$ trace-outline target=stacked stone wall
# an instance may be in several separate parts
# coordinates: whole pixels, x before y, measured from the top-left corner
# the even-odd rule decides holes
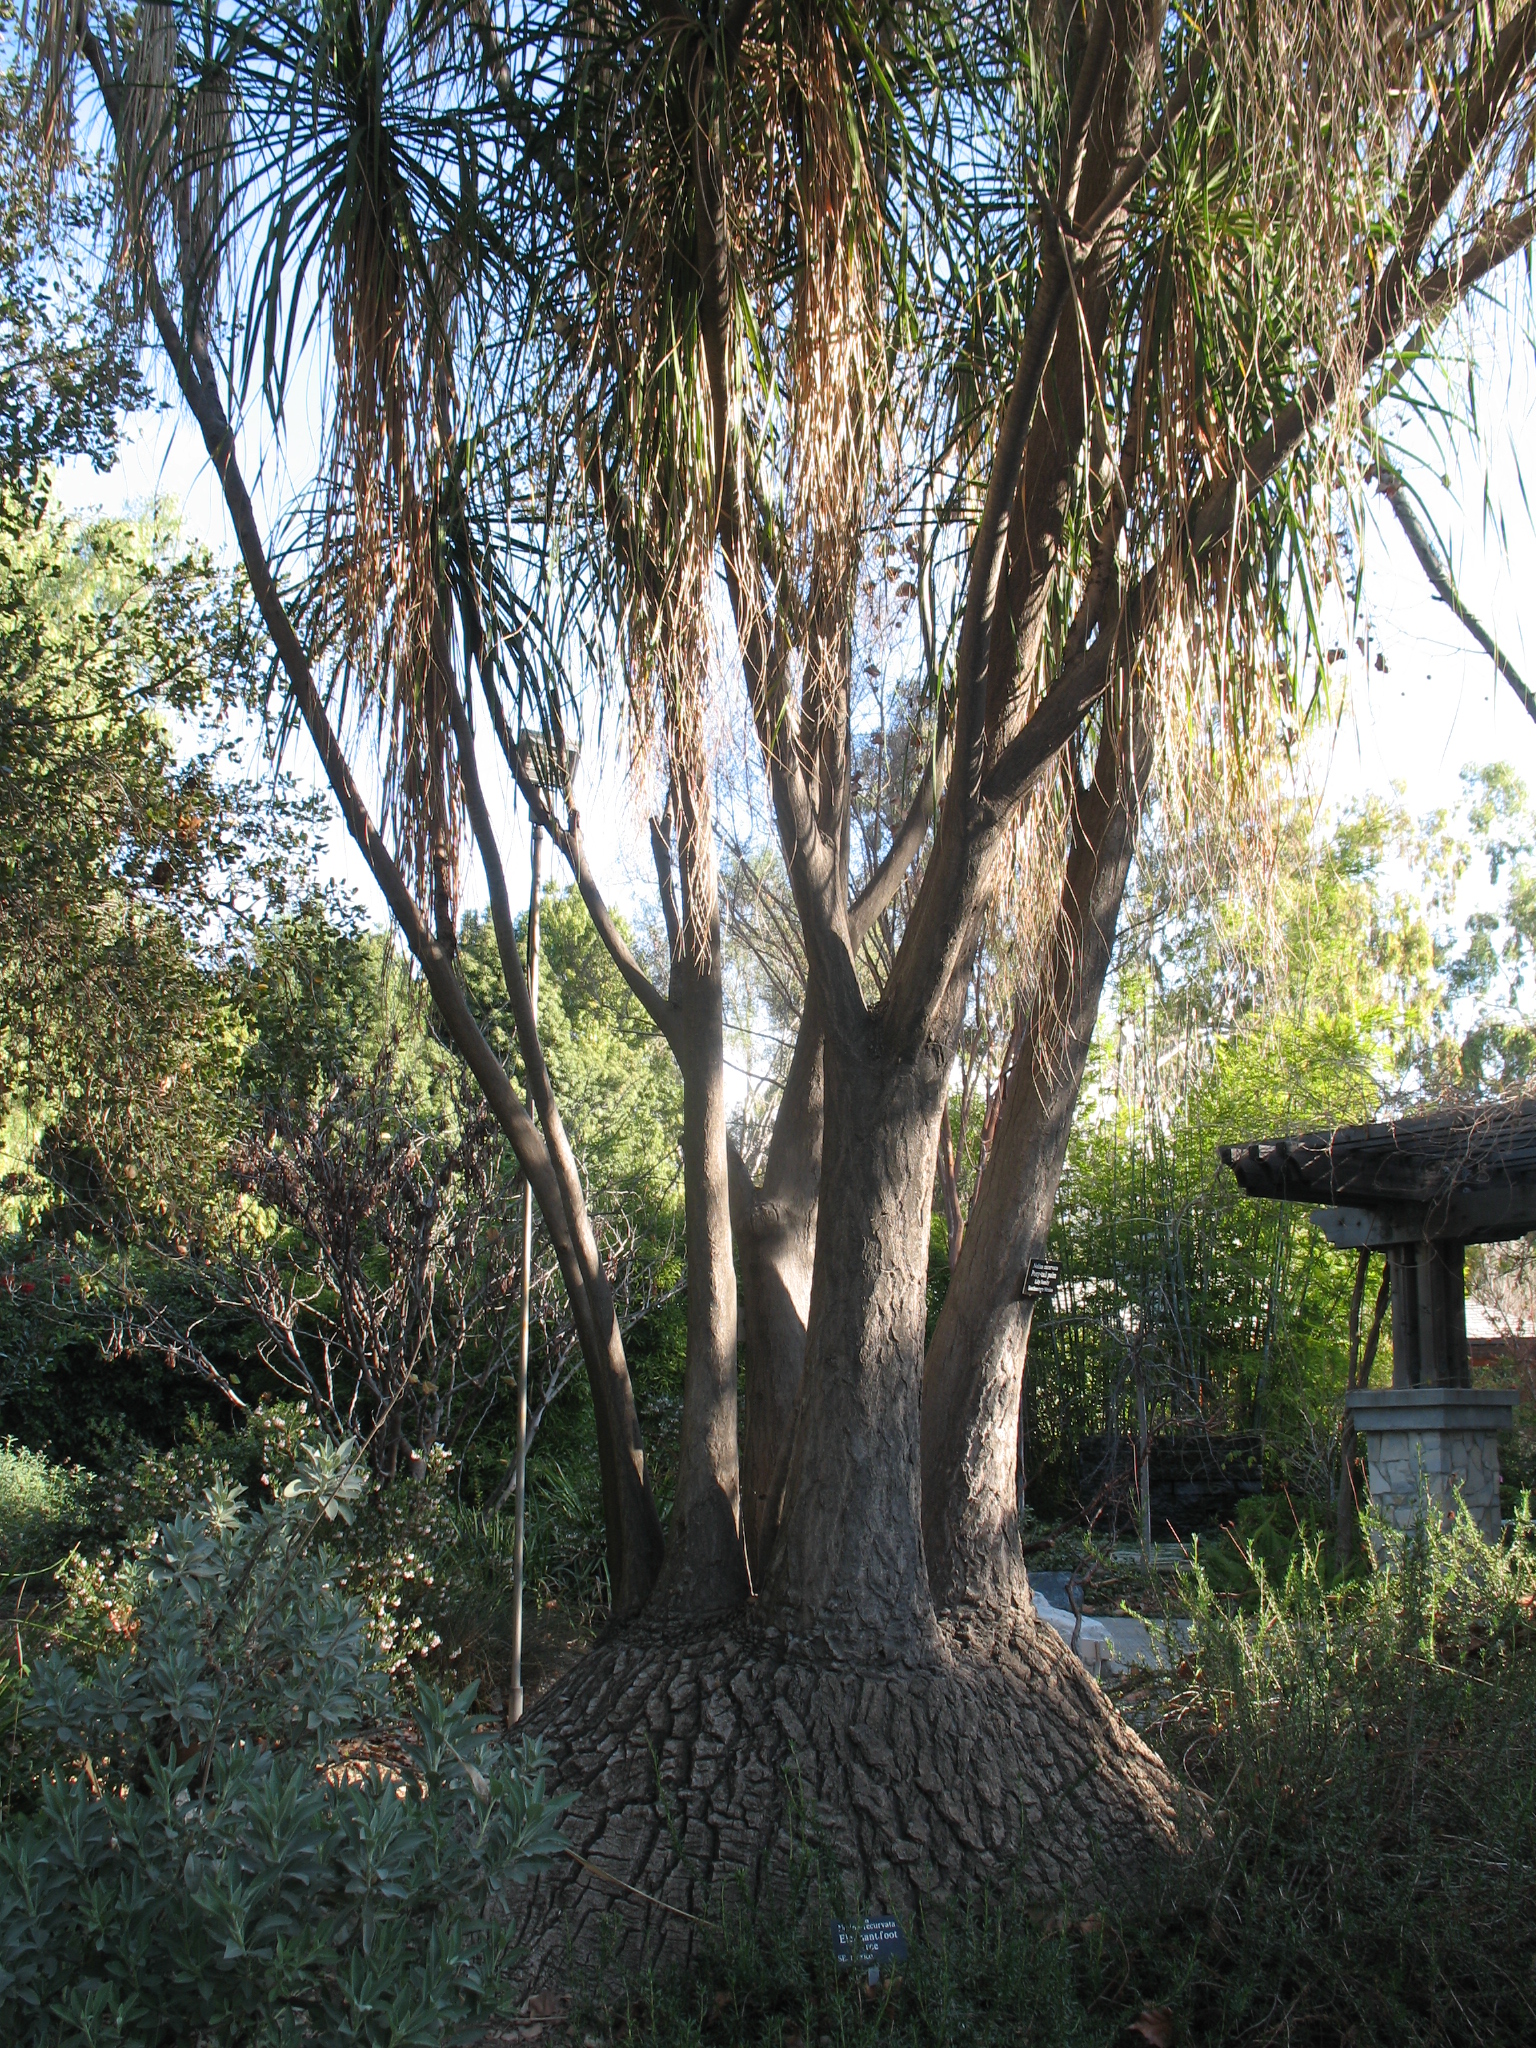
[[[1493,1431],[1426,1427],[1367,1431],[1371,1500],[1384,1519],[1406,1531],[1412,1527],[1419,1511],[1421,1480],[1431,1502],[1447,1520],[1455,1511],[1458,1493],[1484,1536],[1496,1542],[1500,1531],[1498,1439]]]

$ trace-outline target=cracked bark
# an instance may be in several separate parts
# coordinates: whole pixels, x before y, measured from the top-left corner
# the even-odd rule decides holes
[[[744,1895],[771,1906],[789,1904],[796,1861],[812,1861],[819,1874],[811,1914],[895,1912],[908,1926],[920,1908],[983,1884],[1016,1881],[1039,1895],[1097,1896],[1177,1849],[1181,1821],[1172,1779],[1056,1635],[1026,1613],[941,1627],[925,1645],[881,1666],[856,1641],[806,1643],[747,1610],[704,1629],[641,1622],[605,1641],[537,1705],[527,1725],[547,1745],[553,1782],[581,1788],[561,1827],[581,1863],[564,1859],[513,1900],[526,1980],[535,1985],[598,1966],[616,1980],[650,1964],[686,1965],[703,1932],[679,1914],[715,1921]]]

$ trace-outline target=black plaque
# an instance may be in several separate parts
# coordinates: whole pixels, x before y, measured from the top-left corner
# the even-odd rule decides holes
[[[1022,1292],[1023,1298],[1049,1298],[1060,1283],[1061,1269],[1058,1260],[1047,1258],[1029,1260]]]
[[[907,1960],[907,1945],[899,1924],[893,1917],[869,1918],[853,1925],[833,1921],[832,1928],[837,1961],[842,1966],[858,1965],[876,1972],[880,1966]]]

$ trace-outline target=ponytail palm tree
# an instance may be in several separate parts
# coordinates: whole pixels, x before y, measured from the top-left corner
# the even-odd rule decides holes
[[[475,739],[489,729],[570,861],[595,922],[684,1072],[690,1316],[678,1516],[663,1598],[598,1648],[538,1715],[577,1801],[566,1824],[586,1860],[541,1881],[528,1910],[537,1959],[612,1931],[618,1876],[630,1940],[686,1940],[688,1921],[732,1870],[772,1886],[787,1855],[786,1772],[869,1905],[1019,1867],[1046,1888],[1091,1876],[1093,1837],[1113,1833],[1119,1864],[1172,1839],[1169,1781],[1033,1613],[1015,1525],[1016,1428],[1029,1327],[1028,1263],[1043,1247],[1146,790],[1171,812],[1243,796],[1245,765],[1299,713],[1294,594],[1315,605],[1358,432],[1461,303],[1530,240],[1536,7],[1051,0],[994,23],[940,5],[468,6],[400,15],[387,2],[173,21],[165,6],[96,22],[78,0],[46,30],[58,89],[83,55],[118,138],[125,257],[216,465],[289,692],[453,1033],[531,1179],[558,1248],[598,1403],[617,1605],[633,1611],[657,1574],[656,1534],[612,1312],[523,986]],[[759,1181],[726,1144],[714,746],[745,725],[804,953],[805,1007]],[[644,978],[594,885],[567,793],[541,789],[514,737],[530,691],[557,727],[590,679],[621,698],[658,793],[652,835],[672,957],[666,990]],[[974,963],[1008,937],[1021,1027],[943,1314],[924,1346],[934,1161]],[[224,389],[294,390],[289,361],[325,358],[327,427],[308,522],[280,582],[239,470]],[[452,967],[452,903],[461,819],[483,859],[538,1124],[486,1049]],[[854,834],[855,781],[886,743],[860,682],[896,678],[924,772],[882,785],[881,835]],[[343,707],[376,721],[394,850],[366,810],[339,737]],[[910,565],[908,627],[881,602],[894,545]],[[747,1395],[738,1454],[736,1269]]]

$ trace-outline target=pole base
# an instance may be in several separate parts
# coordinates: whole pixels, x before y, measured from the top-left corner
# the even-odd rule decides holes
[[[517,1725],[522,1719],[524,1708],[524,1690],[520,1685],[509,1689],[506,1706],[506,1719],[508,1727]]]

